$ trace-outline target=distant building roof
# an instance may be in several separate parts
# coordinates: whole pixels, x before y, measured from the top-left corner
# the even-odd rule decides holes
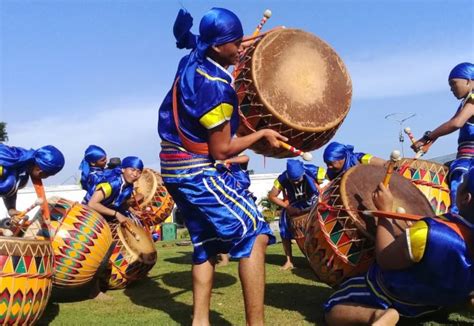
[[[451,153],[453,154],[449,154],[432,158],[428,160],[438,163],[445,164],[446,164],[451,162],[456,159],[456,153]]]

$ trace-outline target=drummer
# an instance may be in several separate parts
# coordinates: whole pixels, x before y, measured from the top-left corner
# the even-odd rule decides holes
[[[284,251],[286,257],[286,261],[280,269],[287,270],[294,268],[291,243],[292,236],[289,227],[289,220],[288,216],[296,216],[301,215],[304,211],[309,209],[319,196],[318,185],[322,184],[326,179],[326,169],[310,164],[304,164],[300,161],[290,158],[287,162],[287,169],[274,181],[274,185],[268,195],[269,200],[283,208],[280,218],[279,223],[280,234]],[[277,197],[283,192],[284,201]]]
[[[451,163],[449,176],[450,186],[451,205],[450,210],[454,213],[458,212],[456,205],[456,189],[462,181],[462,177],[466,173],[469,166],[474,159],[474,96],[473,92],[474,86],[474,64],[466,62],[455,66],[449,74],[448,81],[454,96],[461,101],[461,102],[454,116],[431,132],[427,131],[422,138],[415,143],[412,147],[416,150],[425,145],[434,142],[440,137],[447,135],[459,129],[458,146],[458,150],[456,160]]]
[[[326,320],[329,325],[354,324],[395,325],[400,316],[417,317],[437,310],[442,307],[461,304],[470,303],[470,294],[474,289],[474,268],[472,255],[474,216],[474,165],[471,165],[468,173],[464,176],[464,180],[458,189],[457,200],[460,216],[450,213],[440,216],[436,219],[426,217],[418,221],[403,234],[395,238],[392,233],[394,229],[390,219],[379,218],[375,243],[376,261],[369,269],[366,275],[352,278],[341,285],[339,290],[334,293],[325,304]],[[380,184],[373,196],[375,206],[381,211],[393,211],[393,198],[389,189]],[[439,220],[447,221],[461,229],[461,233],[456,232],[453,227]]]
[[[8,211],[8,215],[13,217],[21,212],[16,211],[17,191],[26,186],[29,178],[44,179],[57,174],[63,167],[65,162],[63,154],[55,147],[51,145],[44,146],[36,150],[31,149],[29,150],[19,147],[8,146],[0,143],[0,194]]]
[[[103,215],[108,222],[113,222],[117,220],[120,223],[124,223],[133,217],[128,210],[127,200],[131,198],[133,190],[133,183],[139,179],[144,167],[142,160],[134,156],[130,156],[123,159],[121,169],[117,168],[109,172],[102,175],[95,186],[93,194],[87,193],[82,202]]]
[[[323,157],[328,169],[326,174],[331,181],[352,167],[358,164],[367,164],[379,166],[385,166],[386,161],[373,155],[359,152],[354,153],[354,147],[351,145],[346,145],[336,142],[332,142],[325,148]]]
[[[105,151],[100,147],[96,145],[89,145],[85,152],[84,157],[78,169],[81,170],[81,177],[80,184],[84,190],[88,191],[95,186],[98,180],[102,174],[107,163],[107,156]]]
[[[193,260],[193,323],[209,325],[209,313],[216,254],[227,253],[239,260],[239,273],[243,290],[247,324],[263,324],[264,312],[264,258],[267,245],[275,241],[270,228],[261,215],[247,190],[238,185],[231,173],[214,168],[214,160],[225,160],[234,156],[261,140],[267,140],[270,147],[279,147],[279,140],[288,141],[285,137],[270,129],[263,129],[243,137],[233,137],[239,125],[238,99],[235,91],[232,87],[233,79],[227,68],[238,63],[243,33],[243,29],[239,18],[229,10],[221,8],[213,8],[204,15],[199,26],[200,36],[193,35],[190,30],[194,18],[184,10],[180,11],[174,25],[174,33],[179,48],[191,49],[190,53],[181,59],[175,79],[175,85],[168,93],[160,107],[158,129],[162,141],[161,161],[162,175],[166,186],[183,215],[194,247]]]

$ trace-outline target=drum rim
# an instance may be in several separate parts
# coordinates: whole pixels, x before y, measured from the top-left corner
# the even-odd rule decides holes
[[[45,245],[50,247],[51,249],[51,254],[54,255],[53,249],[51,243],[52,242],[48,239],[27,238],[20,237],[16,237],[0,236],[0,242],[6,242],[19,245],[31,244],[34,245]]]
[[[133,257],[134,261],[139,261],[141,262],[140,254],[144,253],[142,252],[138,252],[137,254],[137,250],[130,247],[130,245],[124,240],[123,227],[119,224],[118,224],[116,232],[121,242],[121,244],[125,249],[128,254],[132,257]],[[152,241],[147,235],[148,235],[145,231],[145,230],[131,223],[128,224],[134,229],[134,232],[137,232],[138,229],[140,233],[139,236],[144,236],[149,240],[151,244],[151,248],[153,248],[155,253],[157,252],[155,247]],[[149,254],[149,252],[148,252],[144,254]],[[130,265],[133,262],[129,262]],[[155,262],[156,264],[156,259]]]
[[[139,209],[142,209],[146,207],[152,201],[156,191],[158,187],[158,180],[157,175],[158,173],[152,169],[148,168],[144,168],[142,173],[142,177],[144,173],[150,173],[152,176],[153,180],[153,184],[152,189],[153,187],[154,191],[148,193],[148,195],[144,197],[143,202],[138,205]],[[139,180],[136,181],[137,185]],[[138,192],[142,194],[144,193]],[[135,188],[134,191],[135,193]]]
[[[263,37],[261,41],[257,44],[253,53],[257,53],[259,46],[264,39],[277,33],[283,33],[296,31],[305,33],[326,45],[336,56],[344,73],[347,77],[348,84],[350,84],[350,95],[347,106],[340,117],[322,127],[308,127],[300,126],[288,121],[284,120],[282,116],[268,103],[269,102],[260,95],[258,84],[256,81],[256,73],[255,69],[251,69],[251,73],[252,81],[258,97],[268,111],[291,128],[305,132],[325,132],[340,126],[349,113],[352,102],[352,94],[353,90],[352,85],[352,80],[345,64],[335,50],[325,41],[313,34],[300,29],[292,28],[282,28],[271,31]],[[257,56],[253,55],[251,61],[251,66],[253,67]]]

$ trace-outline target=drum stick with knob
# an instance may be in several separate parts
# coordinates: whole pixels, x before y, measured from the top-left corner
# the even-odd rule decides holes
[[[43,199],[41,198],[37,198],[34,203],[27,208],[25,210],[14,216],[14,220],[17,222],[18,222],[23,218],[32,210],[36,207],[43,204]]]
[[[271,10],[267,9],[266,9],[263,14],[263,16],[259,24],[253,33],[252,36],[257,36],[260,32],[263,27],[263,26],[266,22],[271,16],[272,14]]]
[[[427,151],[431,145],[433,143],[430,143],[426,145],[416,149],[416,153],[414,158],[417,159],[424,155]],[[404,129],[405,135],[406,133],[413,145],[417,144],[416,143],[416,140],[411,130],[411,128],[407,127]]]
[[[279,141],[280,146],[285,149],[292,153],[302,157],[304,161],[311,161],[312,159],[312,154],[308,152],[304,152],[282,141]]]
[[[401,155],[399,151],[398,150],[394,150],[391,154],[390,156],[390,160],[387,169],[387,171],[384,178],[383,183],[384,186],[387,187],[389,183],[394,170],[394,167],[395,163],[401,159]]]
[[[120,224],[127,229],[128,232],[134,237],[136,241],[140,241],[140,238],[134,231],[131,227],[128,221],[126,221],[123,223]]]

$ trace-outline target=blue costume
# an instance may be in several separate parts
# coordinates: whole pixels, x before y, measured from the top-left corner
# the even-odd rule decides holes
[[[461,128],[459,133],[457,159],[451,163],[449,176],[450,184],[450,190],[451,204],[450,211],[454,213],[458,213],[458,210],[456,206],[456,197],[457,189],[474,158],[474,117],[471,117]],[[453,68],[448,78],[448,79],[457,78],[471,80],[471,84],[474,79],[474,65],[471,63],[461,63]],[[458,112],[463,109],[466,102],[474,100],[474,94],[469,93],[463,100],[458,109]]]
[[[162,176],[166,186],[183,215],[194,247],[193,262],[199,264],[220,253],[228,253],[235,258],[249,257],[256,237],[260,234],[268,234],[271,244],[275,240],[268,225],[260,214],[250,193],[229,169],[215,166],[215,161],[209,154],[207,147],[209,130],[228,122],[233,136],[239,127],[238,100],[232,85],[234,79],[222,66],[206,56],[207,49],[212,45],[220,45],[243,38],[242,25],[236,15],[226,9],[212,8],[202,19],[200,25],[200,35],[196,36],[188,32],[192,25],[192,16],[181,9],[176,21],[174,30],[178,47],[192,49],[191,53],[181,59],[175,79],[175,86],[167,95],[160,107],[158,129],[162,141],[162,150],[160,154]],[[173,95],[176,95],[177,103],[173,109]]]
[[[93,194],[96,190],[102,190],[104,194],[104,198],[101,202],[101,204],[107,207],[120,212],[124,215],[131,217],[130,213],[125,206],[126,202],[131,196],[133,192],[133,184],[127,183],[123,177],[122,172],[122,168],[135,168],[143,171],[143,163],[139,158],[130,156],[123,159],[121,168],[116,168],[111,170],[107,170],[102,174],[93,188],[94,192],[88,192],[83,200],[83,204],[88,204]],[[114,221],[114,218],[110,216],[103,216],[108,221]]]
[[[309,208],[317,199],[320,194],[316,185],[322,183],[326,177],[326,169],[310,164],[304,164],[300,161],[292,159],[287,160],[287,170],[278,176],[278,177],[274,182],[274,187],[280,191],[282,191],[285,199],[288,199],[290,205],[296,208],[303,209]],[[291,239],[292,237],[289,227],[286,209],[283,209],[280,218],[279,223],[280,235],[282,239]],[[303,179],[298,183],[294,182]]]
[[[83,189],[89,192],[94,188],[102,173],[103,173],[104,169],[96,166],[91,166],[91,164],[96,162],[101,159],[106,158],[106,153],[103,149],[98,146],[94,145],[90,145],[85,152],[84,158],[81,162],[79,168],[81,171],[81,178],[80,182]]]
[[[399,270],[382,270],[375,262],[365,275],[351,278],[341,285],[338,291],[334,292],[325,305],[325,310],[329,311],[333,306],[343,303],[355,303],[381,309],[395,308],[402,316],[415,317],[437,310],[444,306],[454,305],[464,303],[468,300],[470,292],[474,290],[474,271],[473,258],[465,240],[449,226],[432,218],[423,218],[406,231],[410,256],[415,264],[408,268]],[[444,214],[441,218],[463,225],[472,232],[473,225],[459,216]]]
[[[353,153],[354,147],[350,145],[344,145],[340,143],[336,142],[332,142],[325,148],[323,156],[325,163],[327,164],[344,159],[345,160],[342,170],[335,172],[328,168],[327,174],[329,179],[332,180],[346,171],[352,167],[360,163],[363,164],[369,164],[371,159],[373,156],[369,154],[363,153]]]
[[[36,150],[31,149],[29,150],[19,147],[7,146],[0,143],[0,197],[11,197],[16,195],[17,190],[25,186],[29,178],[28,169],[36,164],[42,171],[48,175],[54,175],[60,171],[63,167],[65,162],[63,154],[55,147],[50,145],[44,146]]]

